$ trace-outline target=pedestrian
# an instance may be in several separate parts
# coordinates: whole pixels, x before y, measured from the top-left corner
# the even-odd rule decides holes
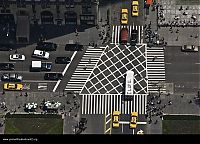
[[[2,95],[6,94],[5,93],[5,91],[3,89]]]
[[[86,64],[83,69],[86,70],[87,68]]]
[[[190,99],[189,104],[192,103],[192,99],[191,101]]]
[[[25,94],[26,98],[28,95],[27,91]]]

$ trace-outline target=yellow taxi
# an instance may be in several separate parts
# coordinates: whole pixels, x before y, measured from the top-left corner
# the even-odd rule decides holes
[[[115,128],[119,127],[119,118],[120,112],[119,111],[115,111],[114,110],[113,115],[112,119],[113,117],[112,124],[113,128]]]
[[[139,15],[138,10],[139,12],[138,8],[139,10],[139,5],[138,0],[133,0],[132,3],[132,16],[138,16]]]
[[[130,128],[136,128],[137,124],[138,116],[138,112],[132,112],[131,115]]]
[[[127,24],[128,24],[128,9],[122,9],[121,12],[121,23],[122,25]]]
[[[10,90],[17,91],[21,91],[23,88],[23,84],[17,83],[5,83],[3,87],[4,90]]]

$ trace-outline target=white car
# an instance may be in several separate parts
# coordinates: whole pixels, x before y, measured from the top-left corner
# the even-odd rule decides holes
[[[25,59],[25,55],[21,54],[13,54],[9,56],[9,60],[14,61],[24,61]]]
[[[44,59],[49,59],[49,55],[51,55],[47,52],[39,50],[34,50],[32,56],[33,57]]]

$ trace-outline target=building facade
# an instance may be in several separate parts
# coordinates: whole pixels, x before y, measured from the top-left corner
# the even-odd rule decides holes
[[[99,4],[98,0],[0,0],[0,14],[12,14],[14,17],[15,24],[16,24],[18,15],[19,16],[28,16],[29,22],[31,24],[48,24],[63,25],[67,24],[80,25],[96,25],[98,20],[98,4]]]

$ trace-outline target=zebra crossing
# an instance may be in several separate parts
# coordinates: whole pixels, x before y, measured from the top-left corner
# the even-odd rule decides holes
[[[129,114],[132,112],[137,112],[140,114],[146,114],[147,95],[145,94],[135,94],[132,99],[128,100],[123,100],[124,98],[124,96],[119,94],[106,94],[104,95],[95,94],[91,95],[82,95],[82,106],[81,113],[84,114],[106,114],[111,113],[114,111],[120,111],[121,114]]]
[[[165,80],[165,70],[164,55],[164,51],[163,47],[150,47],[152,48],[147,47],[147,64],[148,82],[148,91],[151,92],[158,92],[159,88]],[[166,91],[165,87],[162,86],[160,90],[162,92],[166,92]]]
[[[97,48],[95,48],[91,46],[89,46],[82,58],[77,67],[75,71],[70,79],[70,80],[67,84],[65,90],[76,91],[76,92],[80,92],[88,77],[92,71],[96,64],[98,62],[101,55],[104,49],[103,47]]]
[[[120,25],[118,26],[113,26],[112,29],[112,35],[111,44],[119,45],[120,43],[120,30],[123,28],[127,28],[129,31],[129,40],[131,37],[131,31],[135,29],[138,30],[138,43],[141,44],[143,43],[143,26],[128,25],[124,26],[125,25]],[[126,43],[129,44],[131,43]]]

